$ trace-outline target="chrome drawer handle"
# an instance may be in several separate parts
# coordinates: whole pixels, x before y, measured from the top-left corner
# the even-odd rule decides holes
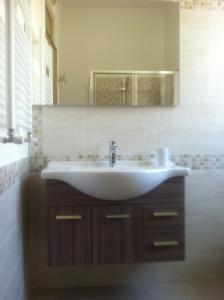
[[[168,247],[174,247],[178,246],[179,242],[178,244],[178,241],[174,241],[176,240],[172,241],[153,241],[153,247],[157,248]]]
[[[168,211],[166,212],[153,212],[153,217],[155,218],[159,218],[172,217],[176,217],[180,214],[178,212]]]
[[[131,217],[131,215],[129,214],[118,214],[114,215],[106,215],[105,218],[108,219],[130,219]]]
[[[82,216],[80,215],[57,215],[56,218],[56,220],[60,221],[61,219],[61,221],[64,220],[81,220],[82,218]]]

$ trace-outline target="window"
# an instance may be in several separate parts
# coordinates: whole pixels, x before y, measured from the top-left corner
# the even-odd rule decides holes
[[[6,94],[7,90],[6,84],[7,80],[6,65],[6,50],[7,52],[6,43],[6,10],[5,3],[6,5],[6,0],[0,0],[0,129],[6,129],[7,125],[7,109],[6,100],[7,98]]]
[[[32,114],[31,110],[32,100],[32,39],[30,23],[30,9],[28,0],[16,0],[14,10],[15,14],[13,20],[14,18],[14,41],[13,45],[14,63],[14,95],[16,127],[17,131],[21,134],[31,129],[31,120]]]
[[[16,129],[18,135],[24,136],[31,128],[32,106],[32,45],[30,25],[30,13],[29,0],[0,0],[0,128],[5,128]]]

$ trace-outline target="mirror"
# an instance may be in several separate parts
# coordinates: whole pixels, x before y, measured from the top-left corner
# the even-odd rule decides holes
[[[179,3],[171,1],[131,0],[68,0],[52,1],[46,1],[45,20],[46,38],[44,42],[44,104],[87,106],[89,105],[104,106],[173,106],[179,103],[178,85],[179,71]]]

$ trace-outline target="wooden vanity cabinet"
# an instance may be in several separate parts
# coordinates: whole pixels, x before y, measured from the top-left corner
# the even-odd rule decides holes
[[[184,195],[184,177],[179,177],[168,180],[149,193],[136,199],[124,201],[105,201],[96,199],[83,194],[69,185],[60,181],[48,180],[47,183],[48,234],[47,232],[48,254],[48,265],[53,267],[83,265],[93,264],[97,265],[104,264],[116,264],[140,262],[160,261],[183,260],[185,252]]]
[[[48,261],[50,266],[59,266],[82,265],[91,264],[91,209],[87,207],[48,207]]]
[[[98,264],[129,263],[141,261],[142,257],[142,250],[140,246],[142,242],[143,233],[142,228],[142,206],[98,206],[93,208],[92,219],[92,238],[93,264]]]

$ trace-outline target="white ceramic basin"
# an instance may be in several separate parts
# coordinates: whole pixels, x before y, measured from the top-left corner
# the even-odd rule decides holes
[[[190,169],[183,167],[155,168],[146,161],[118,161],[116,168],[108,168],[108,162],[99,162],[75,161],[73,162],[50,162],[47,168],[42,171],[41,175],[43,179],[53,179],[63,181],[69,184],[87,195],[101,199],[108,200],[124,200],[138,197],[152,190],[166,180],[173,177],[190,175]]]

